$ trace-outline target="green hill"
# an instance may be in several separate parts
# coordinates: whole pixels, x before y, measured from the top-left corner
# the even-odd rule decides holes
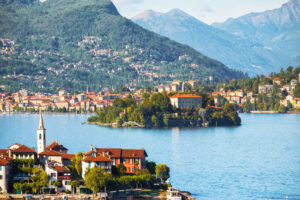
[[[134,86],[154,85],[177,79],[183,80],[192,79],[204,80],[209,76],[213,76],[215,81],[244,77],[241,72],[231,70],[218,61],[208,58],[189,47],[178,43],[167,38],[146,30],[120,15],[110,0],[48,0],[43,3],[37,0],[5,0],[0,2],[0,47],[1,51],[0,58],[0,84],[8,85],[11,90],[23,88],[53,92],[60,89],[75,90],[84,90],[88,85],[91,90],[98,91],[105,87],[112,87],[117,88],[121,85]]]

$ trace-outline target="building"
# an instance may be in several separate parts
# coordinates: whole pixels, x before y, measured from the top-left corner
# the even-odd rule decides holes
[[[10,168],[10,159],[5,156],[1,155],[0,156],[0,193],[7,193],[8,184]]]
[[[170,97],[171,103],[171,104],[177,108],[191,108],[200,106],[201,108],[202,104],[202,98],[203,97],[192,94],[177,94],[175,95]]]
[[[40,117],[39,126],[37,130],[37,152],[40,153],[44,151],[45,151],[46,141],[45,135],[46,131],[46,129],[44,127],[42,115],[42,112],[40,112]]]
[[[273,91],[273,85],[261,85],[257,88],[259,89],[259,94],[264,94],[262,93],[271,94]]]
[[[72,189],[70,184],[71,178],[71,172],[69,168],[65,166],[60,163],[55,161],[52,161],[47,164],[46,163],[45,169],[46,173],[50,176],[50,180],[53,181],[61,181],[62,185],[63,186],[57,189],[60,191],[64,191],[68,190],[71,191]],[[50,188],[55,188],[55,186],[51,185],[50,184]]]
[[[132,149],[110,148],[92,148],[90,151],[84,154],[84,158],[82,163],[83,177],[87,169],[91,167],[101,167],[105,169],[107,171],[111,170],[111,166],[117,166],[121,164],[123,164],[126,169],[126,173],[130,174],[134,174],[137,170],[146,168],[146,157],[148,156],[145,150],[143,149]]]
[[[273,78],[273,84],[277,83],[275,84],[280,85],[281,85],[281,81],[280,78]]]
[[[30,148],[25,145],[22,145],[17,143],[13,145],[12,144],[9,148],[8,146],[8,151],[9,157],[12,157],[14,159],[35,159],[37,158],[37,154],[35,150],[32,148]]]
[[[294,108],[299,109],[300,109],[300,98],[296,98],[294,99],[292,104]]]
[[[52,142],[51,144],[46,147],[47,152],[48,151],[53,150],[60,153],[67,154],[68,150],[67,148],[57,142]]]

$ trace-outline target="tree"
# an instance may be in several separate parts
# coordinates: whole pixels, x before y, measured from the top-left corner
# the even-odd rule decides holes
[[[151,120],[155,127],[158,127],[158,120],[156,116],[154,115],[152,115]]]
[[[74,188],[77,188],[80,184],[80,182],[76,180],[72,180],[71,182],[70,180],[70,184],[72,188],[72,194],[74,194]]]
[[[151,174],[155,174],[156,167],[156,163],[152,161],[146,161],[146,167],[149,171]]]
[[[170,170],[168,166],[164,164],[158,164],[160,165],[156,165],[155,169],[156,175],[160,178],[165,182],[170,176]]]
[[[42,187],[46,187],[49,183],[50,178],[45,171],[41,168],[37,167],[38,168],[33,168],[33,172],[32,170],[33,176],[31,176],[31,180],[33,181],[33,185],[32,183],[33,188],[35,191],[36,192],[42,188]]]
[[[293,90],[294,95],[296,98],[300,98],[300,83],[298,83],[295,87],[294,92]]]
[[[83,156],[82,152],[79,152],[75,154],[74,158],[72,158],[72,162],[73,166],[76,170],[77,173],[79,177],[81,177],[82,171],[82,162],[81,164]]]
[[[58,192],[58,188],[62,186],[62,182],[60,181],[53,181],[50,183],[56,187],[56,192]]]
[[[22,188],[22,184],[20,183],[15,183],[14,182],[13,187],[15,190],[20,190],[22,195],[23,193]]]
[[[107,175],[102,168],[92,168],[88,170],[85,175],[85,185],[91,190],[95,193],[100,191],[101,189],[102,188],[106,186],[107,180]]]
[[[164,115],[163,120],[164,125],[167,126],[169,125],[169,116],[168,115]]]

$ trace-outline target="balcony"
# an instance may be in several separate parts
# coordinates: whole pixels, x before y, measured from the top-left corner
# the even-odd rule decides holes
[[[58,176],[58,179],[61,180],[70,180],[71,178],[71,176]]]

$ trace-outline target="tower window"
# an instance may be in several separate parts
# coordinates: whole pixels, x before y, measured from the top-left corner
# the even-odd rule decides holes
[[[42,135],[40,133],[39,135],[39,139],[42,139]]]

